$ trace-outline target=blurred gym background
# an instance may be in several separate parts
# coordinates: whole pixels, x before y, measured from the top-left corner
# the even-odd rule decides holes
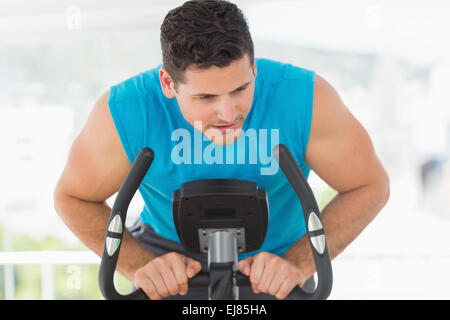
[[[255,44],[256,56],[278,60],[314,70],[334,86],[349,109],[369,132],[378,155],[391,178],[391,198],[387,205],[361,235],[334,262],[334,284],[330,299],[449,299],[450,237],[450,84],[450,43],[444,30],[450,30],[450,3],[443,0],[418,1],[356,0],[325,0],[283,1],[243,0],[234,2],[242,9],[248,20]],[[79,242],[57,216],[53,206],[53,189],[62,170],[71,144],[83,125],[94,102],[112,85],[161,63],[159,28],[166,13],[185,1],[163,0],[94,1],[82,0],[1,0],[0,5],[0,211],[0,299],[102,299],[97,282],[98,258]],[[312,172],[309,181],[322,207],[334,196],[335,192]],[[138,194],[130,205],[127,226],[137,217],[143,204]],[[118,281],[125,290],[129,284],[119,277]]]

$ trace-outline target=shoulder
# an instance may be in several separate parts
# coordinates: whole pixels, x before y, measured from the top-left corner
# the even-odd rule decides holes
[[[258,75],[264,80],[273,82],[277,82],[285,80],[301,80],[306,82],[312,84],[314,80],[314,71],[293,64],[269,59],[263,58],[257,58],[256,61],[258,71]]]
[[[348,119],[350,113],[344,104],[336,89],[323,77],[316,73],[314,79],[313,104],[311,132],[311,139],[320,138],[332,135],[333,132],[340,129],[339,123]]]
[[[160,87],[158,74],[161,64],[151,69],[141,72],[130,77],[112,86],[111,85],[109,101],[120,101],[124,100],[137,99],[151,95],[155,95]]]

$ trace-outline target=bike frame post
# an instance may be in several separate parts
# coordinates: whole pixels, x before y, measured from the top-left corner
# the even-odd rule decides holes
[[[220,290],[220,286],[225,286],[224,296],[220,298],[224,299],[239,300],[239,290],[235,280],[235,274],[237,270],[238,259],[237,250],[237,242],[233,231],[229,230],[220,230],[212,233],[208,240],[208,267],[211,279],[208,292],[209,298],[211,300],[215,294],[214,290]],[[228,292],[230,288],[226,281],[227,278],[232,281],[232,285],[231,292]]]

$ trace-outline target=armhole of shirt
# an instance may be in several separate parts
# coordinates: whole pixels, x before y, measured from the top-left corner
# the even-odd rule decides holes
[[[135,156],[132,151],[125,129],[121,120],[120,112],[119,108],[120,106],[115,98],[116,89],[115,85],[110,88],[110,95],[108,100],[108,104],[111,115],[121,142],[125,152],[131,164],[134,162]]]
[[[303,151],[302,149],[303,156],[304,161],[305,159],[305,155],[310,136],[312,119],[314,94],[314,85],[315,73],[314,71],[310,71],[310,77],[309,81],[311,85],[305,96],[304,120],[303,142]]]

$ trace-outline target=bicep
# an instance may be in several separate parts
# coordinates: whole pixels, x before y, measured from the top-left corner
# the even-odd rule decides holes
[[[103,202],[115,193],[119,188],[130,167],[130,165],[122,146],[109,111],[108,102],[108,91],[98,101],[92,109],[85,125],[73,143],[70,150],[65,168],[58,182],[57,189],[62,194],[93,202]]]
[[[372,142],[367,132],[359,122],[346,107],[335,90],[322,78],[316,75],[312,122],[309,142],[306,150],[305,159],[311,169],[334,189],[340,192],[350,191],[359,187],[387,179],[387,175],[376,155]]]

